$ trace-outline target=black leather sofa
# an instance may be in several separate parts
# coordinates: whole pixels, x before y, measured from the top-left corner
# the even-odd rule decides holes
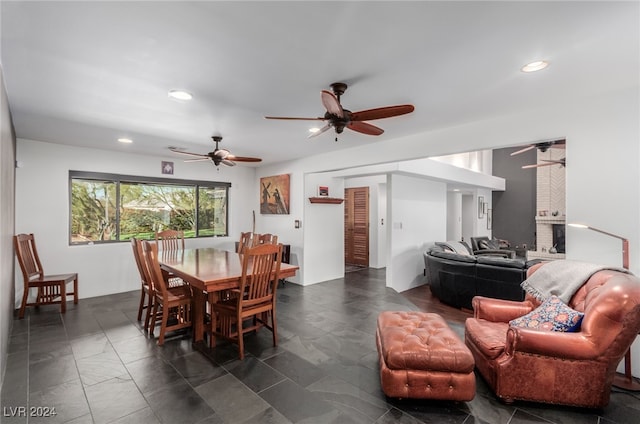
[[[437,245],[424,252],[425,270],[432,293],[443,302],[452,306],[460,308],[472,309],[471,300],[476,295],[502,299],[520,301],[524,299],[524,292],[519,284],[526,279],[527,269],[540,260],[528,261],[522,258],[506,258],[493,255],[480,255],[460,254]]]

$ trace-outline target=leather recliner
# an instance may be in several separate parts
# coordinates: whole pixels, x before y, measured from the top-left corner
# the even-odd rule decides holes
[[[473,299],[474,317],[465,321],[465,342],[473,354],[476,367],[498,398],[508,403],[520,400],[593,408],[605,407],[609,402],[611,385],[618,365],[640,330],[640,279],[630,274],[612,270],[602,270],[593,274],[573,295],[567,306],[584,314],[579,332],[546,331],[510,326],[508,321],[531,312],[541,303],[528,294],[522,302],[477,297]],[[542,264],[530,267],[529,275],[536,271]]]

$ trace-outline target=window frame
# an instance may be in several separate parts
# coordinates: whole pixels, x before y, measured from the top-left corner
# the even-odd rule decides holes
[[[76,246],[101,244],[108,244],[128,242],[130,240],[120,240],[120,183],[143,184],[151,184],[177,186],[189,186],[195,188],[195,219],[196,225],[194,238],[221,237],[229,237],[229,188],[233,185],[229,182],[212,181],[139,176],[85,171],[70,170],[68,182],[68,242],[70,246]],[[91,180],[116,184],[116,210],[115,214],[116,232],[116,240],[98,240],[83,242],[73,242],[72,237],[73,215],[72,211],[73,205],[72,187],[74,179]],[[199,201],[200,193],[200,188],[224,188],[226,192],[226,197],[227,205],[225,213],[226,229],[226,234],[220,235],[199,235],[200,230],[198,225],[200,209]]]

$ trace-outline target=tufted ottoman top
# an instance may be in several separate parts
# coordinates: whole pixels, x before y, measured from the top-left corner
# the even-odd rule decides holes
[[[474,368],[474,359],[471,353],[458,336],[438,314],[412,311],[385,311],[378,315],[377,329],[382,349],[381,354],[389,369],[406,370],[419,370],[442,371],[458,373],[471,373]]]

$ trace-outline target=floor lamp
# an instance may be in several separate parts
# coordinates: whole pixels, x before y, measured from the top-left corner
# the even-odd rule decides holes
[[[631,348],[629,348],[625,355],[625,371],[624,375],[617,373],[614,378],[613,385],[619,388],[631,391],[640,391],[640,384],[633,378],[631,370]],[[622,240],[622,246],[623,268],[629,270],[629,241],[625,238],[587,225],[574,223],[570,223],[569,226],[587,229],[597,232]]]

